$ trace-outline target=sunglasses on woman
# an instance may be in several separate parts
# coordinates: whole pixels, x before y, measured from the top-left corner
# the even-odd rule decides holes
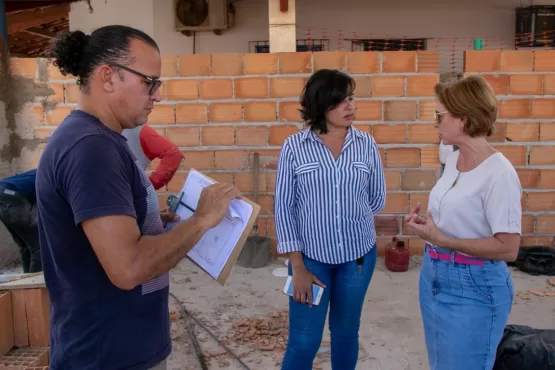
[[[438,111],[434,112],[434,117],[438,124],[441,123],[441,119],[444,114],[448,113],[447,111],[443,112],[436,112]]]

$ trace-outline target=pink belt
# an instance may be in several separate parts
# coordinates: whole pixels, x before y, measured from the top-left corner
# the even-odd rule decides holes
[[[426,243],[428,247],[427,252],[433,260],[440,260],[462,264],[481,266],[484,266],[484,261],[460,254],[456,252],[452,253],[440,253],[430,247],[430,244]]]

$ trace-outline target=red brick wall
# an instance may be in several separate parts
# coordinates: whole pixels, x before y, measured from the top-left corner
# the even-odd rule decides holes
[[[524,214],[523,219],[523,244],[528,245],[552,245],[555,233],[555,50],[511,50],[505,51],[490,50],[486,51],[467,51],[465,57],[465,74],[480,74],[489,81],[496,91],[500,104],[496,134],[491,140],[496,147],[506,155],[517,169],[523,189],[522,205]]]
[[[412,237],[402,225],[401,218],[418,200],[426,204],[429,191],[439,176],[438,137],[433,125],[433,86],[439,79],[438,52],[322,52],[324,53],[231,54],[164,56],[163,75],[165,82],[162,88],[163,99],[150,116],[149,123],[180,146],[185,156],[184,165],[169,186],[169,192],[179,191],[189,168],[194,167],[221,181],[233,182],[247,195],[252,195],[251,159],[254,152],[260,153],[263,168],[260,177],[260,234],[275,238],[273,215],[273,195],[277,154],[284,139],[302,127],[298,111],[298,97],[309,74],[321,68],[340,68],[353,75],[357,82],[357,127],[372,134],[379,144],[386,172],[388,193],[386,208],[378,217],[379,246],[383,247],[395,234],[407,240],[412,253],[421,254],[423,241]],[[547,244],[555,232],[555,213],[549,213],[555,206],[555,146],[545,146],[549,140],[555,140],[555,103],[554,78],[553,55],[529,52],[525,55],[488,51],[481,54],[469,53],[466,65],[469,71],[484,71],[499,91],[502,99],[511,98],[510,102],[503,101],[498,132],[493,140],[518,168],[526,191],[523,201],[525,207],[524,228],[526,244]],[[48,84],[52,89],[52,95],[26,109],[35,114],[34,136],[45,139],[75,105],[78,92],[73,79],[65,78],[42,60],[14,59],[12,65],[15,72]],[[165,202],[167,192],[160,192],[161,201]],[[530,67],[530,76],[521,73],[525,68]],[[513,142],[504,142],[505,135],[511,138]]]

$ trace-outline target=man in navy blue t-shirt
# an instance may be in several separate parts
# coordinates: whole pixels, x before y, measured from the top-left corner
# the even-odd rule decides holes
[[[165,369],[167,356],[171,353],[170,325],[168,307],[168,272],[191,249],[207,230],[219,223],[232,199],[241,196],[236,188],[228,184],[217,184],[204,189],[194,216],[165,233],[156,193],[146,174],[131,153],[121,132],[145,124],[155,102],[160,100],[161,59],[156,42],[142,32],[125,26],[106,26],[98,29],[88,36],[78,30],[61,36],[53,46],[54,63],[62,73],[77,76],[81,88],[78,109],[72,111],[51,137],[40,160],[36,182],[39,231],[45,280],[51,304],[50,370],[68,370]]]

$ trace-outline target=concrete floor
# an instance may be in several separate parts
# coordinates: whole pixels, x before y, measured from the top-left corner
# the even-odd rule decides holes
[[[360,333],[360,359],[357,369],[380,370],[423,370],[428,369],[418,302],[418,276],[420,265],[420,257],[413,257],[410,270],[404,273],[392,273],[385,269],[383,259],[379,260],[367,297]],[[270,318],[272,310],[287,310],[287,297],[281,292],[286,279],[272,275],[274,268],[284,267],[282,260],[258,270],[249,270],[236,266],[225,287],[221,286],[185,259],[171,272],[171,290],[197,318],[201,319],[219,338],[226,336],[233,322],[248,317]],[[515,295],[515,302],[509,323],[528,325],[533,327],[555,329],[555,297],[527,295],[525,299]],[[182,319],[177,318],[172,325],[172,333],[174,340],[174,349],[169,361],[169,369],[200,369],[186,333]],[[234,345],[232,341],[229,346],[252,369],[278,369],[283,355],[282,350],[266,351],[257,350],[246,344]],[[201,329],[197,329],[200,345],[204,354],[209,354],[209,369],[244,369]],[[550,289],[545,276],[535,277],[513,270],[515,293],[524,292],[530,289]],[[329,336],[326,329],[320,355],[317,359],[315,369],[331,369],[326,346],[329,342]],[[172,298],[171,306],[174,311],[180,311]]]

